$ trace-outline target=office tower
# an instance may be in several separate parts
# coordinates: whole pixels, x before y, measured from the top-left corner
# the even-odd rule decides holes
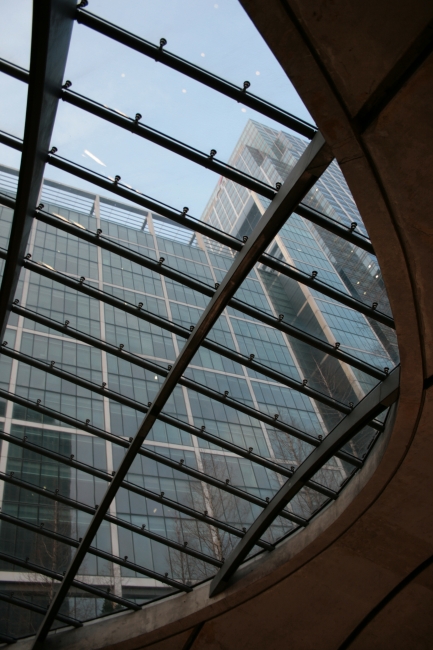
[[[28,267],[23,270],[1,360],[2,417],[1,546],[5,555],[27,559],[11,571],[11,562],[2,555],[1,590],[45,608],[56,591],[50,572],[61,573],[68,566],[75,543],[84,535],[90,517],[164,378],[208,302],[210,289],[216,288],[235,259],[232,251],[159,215],[113,199],[45,180],[41,197],[42,206],[31,230]],[[334,345],[335,339],[365,362],[388,367],[393,363],[366,318],[283,274],[258,264],[236,294],[237,305],[228,307],[209,335],[214,346],[200,348],[164,411],[165,417],[156,422],[129,474],[127,489],[121,488],[94,542],[77,579],[107,593],[107,597],[73,587],[62,610],[65,616],[84,620],[169,594],[181,585],[191,586],[212,575],[237,541],[285,481],[311,451],[309,440],[320,440],[342,417],[334,399],[349,406],[375,383],[368,375],[273,327],[282,320]],[[310,223],[293,214],[272,245],[270,255],[309,274],[318,269],[319,277],[340,291],[348,292],[332,256],[332,238],[325,241]],[[250,122],[231,161],[249,173],[274,184],[282,180],[305,146],[302,141]],[[351,476],[355,466],[337,457],[321,469],[318,489],[304,488],[262,538],[269,544],[301,528]],[[228,181],[220,180],[203,218],[240,239],[249,235],[270,202]],[[367,426],[345,449],[348,458],[363,458],[375,436],[375,430]],[[333,217],[327,181],[306,202]],[[18,608],[14,624],[32,634],[41,616]],[[18,172],[2,166],[0,176],[2,193],[14,197]],[[1,208],[2,244],[6,246],[13,209]],[[140,265],[121,255],[124,246],[142,256]],[[113,243],[116,252],[93,244],[95,238]],[[365,261],[357,257],[355,282]],[[287,143],[286,152],[277,165],[281,143]],[[9,616],[11,604],[3,605],[3,617]],[[33,535],[35,527],[49,536]],[[344,188],[340,172],[332,170]]]
[[[330,219],[351,229],[367,241],[367,234],[359,213],[339,167],[334,161],[308,194],[297,211],[288,220],[268,250],[269,254],[318,282],[322,281],[364,303],[369,303],[389,315],[390,308],[376,258],[368,248],[361,248],[320,226],[320,216],[325,215]],[[284,315],[284,319],[298,328],[333,344],[343,345],[355,355],[370,363],[388,368],[398,361],[397,343],[394,330],[335,301],[313,288],[282,275],[262,265],[259,272],[263,287],[276,313]],[[269,185],[276,186],[284,181],[306,148],[307,142],[294,135],[273,129],[257,122],[249,120],[228,163]],[[267,198],[221,177],[203,214],[203,220],[240,238],[249,236],[271,202]],[[362,397],[372,384],[365,375],[294,339],[291,341],[292,351],[303,374],[310,385],[352,403]],[[322,404],[321,412],[329,427],[334,421],[334,415]],[[217,251],[223,248],[208,239],[208,245]],[[308,213],[308,220],[298,216]]]

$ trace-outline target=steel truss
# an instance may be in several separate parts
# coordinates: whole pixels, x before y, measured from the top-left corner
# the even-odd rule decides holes
[[[290,502],[304,485],[324,496],[326,504],[339,494],[315,481],[315,476],[334,455],[357,470],[364,462],[341,448],[367,424],[379,433],[385,427],[374,418],[398,398],[399,370],[379,369],[347,353],[338,345],[325,342],[233,297],[258,262],[386,326],[394,328],[394,319],[370,306],[285,263],[265,252],[288,218],[294,212],[369,253],[375,254],[369,239],[303,204],[302,200],[334,158],[316,128],[248,92],[248,81],[240,88],[166,51],[164,38],[158,47],[84,10],[85,0],[77,8],[74,0],[45,0],[35,3],[30,72],[0,59],[0,71],[29,84],[24,141],[0,131],[0,142],[23,152],[16,200],[2,193],[0,203],[14,210],[9,250],[0,254],[6,261],[0,293],[0,353],[143,413],[144,419],[134,438],[130,441],[42,405],[0,389],[0,397],[125,448],[126,453],[116,472],[109,473],[7,433],[0,433],[0,439],[107,482],[107,488],[100,504],[93,507],[25,481],[12,474],[0,474],[0,480],[88,514],[92,519],[83,538],[77,540],[2,512],[0,520],[67,545],[76,551],[64,576],[23,559],[0,553],[1,560],[47,576],[61,584],[48,610],[18,598],[0,593],[1,600],[45,615],[35,640],[35,647],[43,642],[55,619],[76,627],[82,623],[58,612],[71,586],[131,609],[140,609],[140,605],[75,578],[87,552],[158,581],[179,591],[191,591],[191,586],[91,546],[101,523],[106,521],[220,569],[211,586],[211,596],[221,592],[230,582],[236,570],[254,547],[272,551],[273,546],[262,537],[277,516],[292,522],[292,530],[308,525],[308,520],[290,511]],[[63,77],[74,19],[90,28],[201,83],[273,119],[313,140],[279,190],[209,155],[139,122],[142,117],[129,118],[71,90]],[[272,200],[270,205],[250,237],[242,241],[188,215],[126,186],[69,161],[48,150],[59,99],[153,142]],[[237,254],[223,281],[214,288],[169,266],[126,248],[99,232],[95,233],[37,207],[45,162],[151,211],[170,221],[228,247]],[[97,289],[83,278],[77,279],[24,257],[33,219],[115,254],[210,298],[198,322],[188,329]],[[253,359],[229,349],[207,338],[220,315],[227,306],[301,341],[382,382],[355,407],[340,402]],[[182,351],[168,369],[129,352],[121,345],[115,346],[19,305],[14,299],[20,271],[23,267],[48,279],[135,316],[185,340]],[[58,368],[53,362],[45,362],[8,348],[3,336],[10,311],[72,339],[104,351],[164,378],[156,398],[146,405]],[[326,405],[345,416],[324,441],[272,417],[183,375],[201,346]],[[311,445],[313,451],[298,468],[286,466],[241,447],[163,412],[166,403],[179,384]],[[142,445],[157,419],[288,479],[270,502],[150,449]],[[127,474],[136,456],[142,456],[263,509],[248,531],[231,525],[126,480]],[[223,561],[113,516],[107,510],[121,488],[227,533],[241,540],[227,559]],[[12,643],[14,638],[1,634],[0,639]]]

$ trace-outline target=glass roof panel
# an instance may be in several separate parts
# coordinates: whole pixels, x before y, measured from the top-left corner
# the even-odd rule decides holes
[[[0,588],[7,586],[12,565],[20,579],[27,569],[41,577],[26,579],[27,596],[60,605],[56,626],[91,619],[142,604],[191,587],[213,575],[290,478],[295,484],[311,454],[322,455],[322,442],[362,398],[399,361],[389,319],[354,309],[353,298],[377,301],[388,314],[380,272],[361,223],[350,230],[359,214],[335,163],[306,199],[268,247],[269,256],[256,264],[237,288],[234,302],[221,312],[188,366],[178,373],[179,361],[195,340],[197,325],[218,298],[218,288],[269,206],[274,188],[284,180],[306,146],[306,139],[203,85],[76,23],[65,77],[74,83],[66,98],[76,91],[129,115],[176,138],[232,164],[267,185],[251,191],[233,179],[217,178],[209,170],[61,101],[51,144],[60,148],[49,157],[41,198],[44,208],[36,212],[10,318],[0,366],[0,541],[13,558],[1,556]],[[310,119],[281,69],[235,0],[178,3],[168,0],[164,13],[151,3],[118,3],[93,0],[89,10],[156,43],[166,37],[168,50],[241,86],[244,80],[252,81],[252,90],[306,119]],[[249,558],[304,526],[326,505],[361,465],[383,427],[383,417],[363,428],[330,457],[323,455],[320,469],[299,488],[262,537],[253,540]],[[19,54],[8,40],[1,55],[28,69],[29,25],[12,13]],[[3,129],[22,136],[26,86],[20,83],[19,109],[10,108]],[[55,580],[69,586],[73,577],[68,567],[78,548],[81,565],[62,603],[55,595]],[[0,167],[0,191],[16,195],[17,171]],[[7,248],[12,208],[0,211],[0,245]],[[369,374],[340,356],[346,350],[380,369]],[[322,212],[315,220],[334,219],[333,234],[314,224],[311,207]],[[19,166],[19,153],[2,145],[3,163]],[[174,376],[176,380],[161,409],[151,406]],[[93,517],[101,522],[93,540],[86,533]],[[133,437],[149,422],[141,448]],[[0,74],[5,90],[19,83]],[[107,490],[113,492],[109,508],[101,507]],[[295,337],[292,326],[302,329],[304,340]]]

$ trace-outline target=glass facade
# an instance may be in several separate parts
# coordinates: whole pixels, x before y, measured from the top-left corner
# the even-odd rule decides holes
[[[0,624],[15,637],[35,633],[43,614],[17,607],[10,594],[46,609],[72,555],[142,419],[189,334],[209,302],[209,290],[221,281],[235,257],[229,250],[154,213],[127,204],[45,180],[41,196],[45,211],[59,220],[103,237],[160,265],[160,273],[36,219],[27,248],[33,264],[22,270],[17,296],[22,313],[12,313],[0,365],[0,426],[3,433],[0,466],[0,592],[10,600],[0,602]],[[143,445],[98,532],[59,614],[82,621],[124,608],[126,602],[140,605],[210,577],[270,500],[321,439],[340,421],[344,413],[291,385],[304,383],[318,394],[352,406],[377,382],[369,375],[271,326],[261,314],[277,317],[328,343],[338,342],[353,356],[379,368],[394,366],[396,345],[389,328],[369,322],[366,317],[258,263],[236,293],[236,299],[257,309],[256,318],[231,305],[222,313],[208,338],[213,344],[201,346]],[[347,246],[294,214],[269,248],[271,255],[309,273],[314,269],[326,283],[354,295],[356,287],[386,302],[376,260],[361,250],[352,251],[351,265],[346,264]],[[304,140],[249,122],[230,163],[269,183],[281,182],[304,149]],[[353,464],[336,456],[302,489],[270,527],[256,551],[301,528],[338,491],[355,470]],[[249,235],[270,202],[230,181],[221,178],[202,219],[238,237]],[[338,168],[334,164],[305,201],[338,221],[362,223]],[[367,426],[342,450],[362,460],[378,433]],[[1,192],[14,196],[18,172],[3,166],[0,170]],[[0,244],[6,249],[13,209],[0,207]],[[188,277],[201,281],[208,295],[188,286]],[[52,328],[32,317],[35,313],[52,320]],[[168,268],[179,272],[176,280],[164,271]],[[263,366],[248,367],[248,356]],[[88,292],[70,288],[70,279]],[[5,557],[23,558],[17,565]],[[5,391],[22,399],[8,400]],[[18,355],[6,356],[11,347]],[[55,625],[69,624],[65,617]]]

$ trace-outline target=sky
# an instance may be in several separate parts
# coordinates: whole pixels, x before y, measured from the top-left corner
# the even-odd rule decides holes
[[[65,75],[72,83],[72,90],[133,117],[138,112],[142,114],[141,122],[203,151],[217,150],[217,158],[227,162],[249,118],[279,129],[275,122],[196,82],[75,22]],[[312,120],[287,77],[237,0],[96,0],[89,0],[88,10],[157,45],[163,36],[167,41],[166,49],[240,86],[247,80],[251,83],[250,91],[307,121]],[[112,177],[119,174],[124,182],[152,197],[178,209],[188,204],[191,216],[200,217],[218,180],[216,174],[68,104],[60,101],[51,144],[58,148],[58,154],[99,173]],[[0,57],[28,69],[30,56],[32,0],[0,0]],[[0,129],[22,138],[24,130],[27,86],[0,73]],[[45,176],[69,185],[98,192],[96,187],[49,166]],[[0,144],[0,163],[19,167],[20,155]]]

